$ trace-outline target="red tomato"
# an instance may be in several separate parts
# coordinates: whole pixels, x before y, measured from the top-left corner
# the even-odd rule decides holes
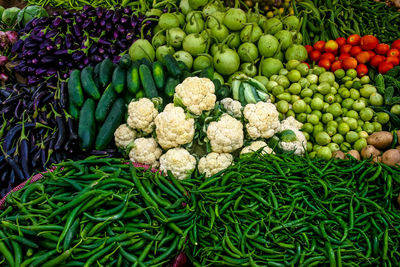
[[[317,50],[321,52],[324,52],[325,42],[326,41],[319,40],[321,41],[317,41],[314,45],[313,47],[316,51]]]
[[[375,67],[376,68],[378,67],[380,63],[385,61],[386,58],[384,56],[380,55],[375,55],[375,56],[371,58],[370,62],[371,66]]]
[[[326,42],[324,47],[326,52],[330,52],[333,53],[338,50],[338,46],[339,47],[336,41],[332,40],[330,40]]]
[[[331,66],[331,62],[326,58],[322,58],[318,63],[318,66],[325,68],[327,70],[329,70]]]
[[[361,37],[357,34],[354,34],[350,35],[347,39],[347,43],[351,45],[359,45],[361,40]]]
[[[312,50],[310,54],[309,52],[309,58],[313,61],[317,61],[319,60],[321,56],[321,52],[317,50],[313,50],[313,52]]]
[[[363,51],[358,54],[357,54],[356,58],[358,62],[363,64],[367,63],[370,59],[370,55],[367,51]]]
[[[384,74],[388,71],[393,68],[393,64],[386,62],[381,62],[378,67],[378,71],[383,74]]]
[[[365,76],[368,72],[368,67],[364,64],[359,64],[356,68],[356,70],[359,78],[360,77]]]
[[[371,50],[375,49],[375,48],[379,43],[379,41],[375,36],[371,35],[366,35],[361,38],[361,48],[365,50]]]
[[[386,62],[390,63],[394,66],[400,65],[399,64],[400,62],[398,57],[390,56],[386,58]]]
[[[352,46],[348,44],[344,44],[346,45],[341,46],[340,51],[341,54],[346,53],[350,54],[350,53]]]
[[[309,67],[310,69],[310,67],[309,63],[305,62],[300,62],[305,64]]]
[[[342,69],[342,62],[338,60],[339,61],[335,61],[332,65],[330,70],[333,72],[334,72],[339,69]]]
[[[339,56],[339,60],[342,61],[345,59],[350,57],[351,55],[347,53],[343,53]]]
[[[322,59],[327,59],[332,63],[335,59],[335,55],[333,53],[327,52],[321,55],[323,56],[319,57]]]
[[[360,46],[353,46],[351,49],[350,54],[354,57],[358,54],[363,51]]]
[[[358,64],[356,59],[352,57],[348,57],[350,58],[346,58],[342,63],[343,69],[347,70],[350,69],[355,69],[357,67],[357,63]]]
[[[305,45],[305,47],[307,51],[308,54],[310,54],[310,53],[313,49],[314,48],[310,45]]]
[[[341,47],[346,44],[346,39],[344,37],[340,37],[335,40],[337,43],[339,47]]]
[[[396,40],[391,44],[391,48],[393,49],[397,49],[400,50],[400,39],[397,40]]]
[[[400,54],[398,49],[390,49],[387,53],[387,57],[392,56],[398,57],[399,55]]]
[[[369,53],[370,57],[370,59],[376,55],[376,53],[371,50],[367,51],[365,51]]]
[[[385,54],[389,51],[390,47],[389,45],[384,43],[381,43],[377,45],[375,49],[375,52],[380,55],[387,55]]]

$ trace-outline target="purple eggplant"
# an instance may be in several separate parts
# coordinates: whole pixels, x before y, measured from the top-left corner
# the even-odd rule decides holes
[[[96,15],[98,19],[99,17],[99,19],[103,17],[104,13],[104,9],[101,7],[97,7],[96,10]]]
[[[91,54],[95,54],[98,49],[98,46],[96,44],[92,44],[88,51],[90,55]]]
[[[113,29],[113,25],[110,23],[106,23],[105,27],[105,31],[108,32],[109,32]]]
[[[93,10],[93,7],[89,5],[84,5],[82,9],[83,9],[84,12],[87,12]]]
[[[130,21],[132,28],[136,28],[136,27],[138,23],[138,17],[137,19],[136,15],[133,15],[131,18],[131,23]]]
[[[52,22],[51,26],[54,28],[58,28],[62,23],[63,22],[62,18],[58,17],[56,17]]]
[[[42,56],[41,63],[46,64],[54,63],[59,60],[58,59],[58,58],[51,56],[44,56],[43,58]]]
[[[107,45],[111,45],[112,43],[101,38],[98,40],[99,45],[100,44]]]
[[[58,34],[58,32],[55,28],[54,30],[51,30],[46,33],[45,38],[48,39],[52,38]]]
[[[76,52],[71,55],[72,59],[76,62],[80,62],[81,60],[85,55],[83,51],[78,51]]]
[[[62,12],[62,16],[63,18],[67,18],[71,17],[71,13],[69,11],[65,10]]]
[[[24,41],[21,39],[20,39],[12,46],[11,53],[13,53],[14,54],[21,50],[24,44]]]
[[[60,150],[66,138],[66,133],[65,129],[64,118],[60,116],[58,116],[57,115],[56,120],[58,131],[57,137],[54,148],[56,151]]]
[[[46,56],[48,52],[47,51],[46,49],[42,49],[44,50],[39,50],[37,54],[37,56],[41,58],[42,57]]]
[[[77,23],[81,24],[82,23],[84,19],[83,20],[82,16],[77,16],[75,19],[75,23]]]
[[[83,64],[85,65],[89,65],[90,61],[90,59],[86,57],[85,59],[84,57]]]
[[[64,22],[67,24],[72,24],[74,21],[73,20],[68,18],[69,19],[65,19]]]
[[[113,33],[113,37],[115,40],[119,38],[119,34],[117,30],[116,29]]]
[[[67,55],[68,54],[68,50],[66,49],[62,49],[64,50],[58,50],[54,52],[54,55],[59,56],[63,55]]]
[[[105,49],[101,47],[98,49],[98,53],[100,54],[104,54],[105,53]]]
[[[22,129],[22,125],[20,124],[18,124],[11,129],[9,130],[4,139],[3,144],[3,150],[5,151],[9,151],[13,141],[16,136],[16,134],[20,132]],[[34,123],[25,123],[24,125],[25,129],[34,127],[37,125]]]
[[[29,74],[33,74],[35,72],[35,68],[34,67],[30,67],[30,65],[27,70],[27,71]]]
[[[107,20],[113,19],[112,18],[114,14],[114,11],[110,10],[107,10],[105,14],[105,17],[103,17]]]
[[[40,44],[33,39],[28,38],[28,40],[27,38],[24,44],[23,42],[23,49],[35,48]]]
[[[28,76],[28,83],[29,85],[33,85],[38,84],[41,80],[42,79],[34,76]]]
[[[131,15],[132,11],[131,7],[129,6],[123,8],[123,13],[127,15]]]
[[[120,22],[121,17],[121,13],[120,10],[116,9],[118,10],[115,10],[115,11],[112,18],[112,23],[117,24],[119,22]]]
[[[127,24],[129,21],[129,17],[125,15],[121,17],[120,22],[120,23],[125,24]]]
[[[93,24],[93,23],[92,19],[89,18],[85,20],[82,26],[83,29],[86,29],[92,26]]]
[[[48,69],[46,73],[47,75],[48,76],[52,76],[57,74],[57,70],[55,69],[49,69],[49,71]]]
[[[71,49],[73,44],[73,38],[72,36],[68,34],[65,39],[65,44],[67,49]]]
[[[101,20],[100,22],[100,26],[103,27],[106,25],[106,21],[105,20]]]
[[[75,36],[79,38],[80,37],[82,36],[82,33],[80,28],[78,24],[74,24],[73,27],[73,31]]]
[[[119,24],[118,26],[117,24],[117,28],[118,32],[119,32],[123,34],[125,33],[125,27],[123,25]]]
[[[29,166],[29,146],[28,141],[26,138],[22,138],[20,144],[21,162],[22,171],[24,175],[24,178],[27,179],[30,177]]]

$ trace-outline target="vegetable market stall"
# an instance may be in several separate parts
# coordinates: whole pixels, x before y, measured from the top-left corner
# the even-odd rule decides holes
[[[400,51],[398,31],[390,26],[398,20],[400,13],[385,4],[372,1],[225,1],[217,0],[145,1],[97,1],[91,6],[80,0],[66,2],[30,0],[1,9],[0,55],[1,75],[0,178],[1,182],[0,245],[1,263],[5,266],[192,266],[371,266],[399,266],[400,150]],[[388,14],[383,21],[375,19],[383,13]]]

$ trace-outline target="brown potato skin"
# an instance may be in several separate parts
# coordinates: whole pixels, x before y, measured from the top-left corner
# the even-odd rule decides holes
[[[375,158],[376,157],[380,155],[381,155],[381,151],[380,151],[377,149],[372,145],[368,145],[362,149],[361,152],[361,156],[363,159],[367,159],[371,157]]]
[[[389,132],[385,131],[379,131],[381,132],[376,132],[369,136],[368,135],[367,142],[368,144],[373,146],[378,149],[384,149],[388,147],[392,144],[393,139],[393,135]]]
[[[377,162],[381,163],[382,161],[382,156],[377,156],[373,158],[372,163],[372,164],[379,163]]]
[[[336,158],[341,159],[345,159],[345,155],[342,151],[338,150],[339,151],[334,151],[332,154],[333,157]]]
[[[398,137],[398,142],[397,142],[400,146],[400,130],[396,130],[398,131],[396,132]]]
[[[346,153],[347,154],[348,154],[352,156],[358,160],[362,159],[361,158],[360,153],[356,150],[351,150]],[[348,158],[347,156],[346,158]]]
[[[397,148],[395,149],[400,150],[400,145],[395,147]]]
[[[400,150],[394,149],[390,149],[386,151],[385,151],[382,156],[382,163],[383,163],[390,166],[396,166],[396,164],[400,164]]]

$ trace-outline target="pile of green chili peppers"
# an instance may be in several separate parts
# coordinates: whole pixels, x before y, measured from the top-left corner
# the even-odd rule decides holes
[[[190,229],[195,215],[191,200],[181,184],[171,177],[168,182],[164,176],[123,164],[123,159],[93,158],[82,161],[59,163],[55,172],[46,174],[42,179],[9,196],[6,202],[7,207],[0,215],[0,266],[39,266],[43,267],[58,266],[131,266],[162,266],[170,262],[173,257],[184,248],[187,233]]]
[[[396,201],[400,188],[393,189],[393,183],[400,184],[400,168],[394,169],[382,164],[374,165],[367,161],[359,161],[332,160],[328,163],[301,157],[268,155],[264,157],[248,157],[242,158],[226,171],[216,177],[212,177],[192,188],[191,193],[196,195],[199,218],[193,232],[190,232],[189,245],[186,251],[196,266],[361,266],[400,266],[400,213]]]

